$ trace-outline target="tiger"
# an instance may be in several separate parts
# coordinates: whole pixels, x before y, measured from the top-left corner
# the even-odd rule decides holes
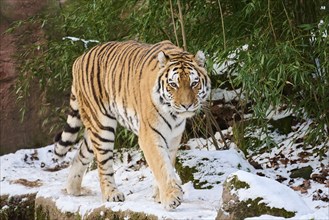
[[[155,179],[154,196],[155,201],[161,203],[165,209],[170,210],[177,208],[182,202],[183,196],[182,183],[174,168],[177,153],[185,127],[186,120],[196,114],[206,102],[211,90],[210,81],[205,65],[206,58],[203,52],[199,51],[194,55],[187,52],[167,40],[154,44],[147,44],[134,41],[118,42],[113,41],[97,45],[90,49],[75,60],[72,67],[72,82],[70,100],[70,107],[65,126],[55,139],[54,155],[58,159],[63,159],[74,144],[79,143],[77,151],[72,161],[65,187],[68,194],[73,195],[81,195],[81,184],[83,176],[88,166],[95,156],[103,202],[121,202],[125,200],[125,196],[118,188],[114,180],[113,155],[115,134],[118,123],[138,136],[138,144]],[[80,128],[83,133],[81,140],[77,141]]]

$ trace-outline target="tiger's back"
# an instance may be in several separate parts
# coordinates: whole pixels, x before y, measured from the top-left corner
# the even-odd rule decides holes
[[[144,95],[151,94],[150,82],[155,81],[157,77],[157,73],[153,70],[157,69],[157,54],[161,51],[174,51],[181,52],[182,50],[168,41],[161,42],[155,45],[142,44],[132,41],[127,42],[111,42],[101,45],[95,47],[77,59],[73,66],[73,88],[78,97],[80,103],[84,103],[89,101],[93,108],[88,108],[81,112],[82,117],[88,119],[88,117],[83,114],[90,115],[89,111],[103,106],[103,112],[109,111],[106,113],[114,117],[124,126],[138,135],[139,119],[142,105],[144,109],[147,102]],[[94,120],[99,119],[95,116]]]
[[[177,47],[167,40],[153,45],[143,44],[132,41],[127,42],[111,42],[96,46],[78,58],[73,65],[73,79],[70,103],[71,110],[68,117],[66,126],[61,134],[56,140],[55,153],[58,157],[63,157],[77,138],[77,134],[81,126],[85,127],[84,137],[80,144],[79,151],[74,159],[68,179],[66,188],[69,194],[79,195],[81,191],[81,183],[83,174],[94,155],[97,160],[103,198],[106,201],[124,201],[124,195],[117,189],[114,178],[113,163],[113,147],[117,122],[130,130],[139,136],[139,144],[144,153],[146,159],[155,176],[156,182],[155,198],[162,203],[168,209],[176,208],[181,202],[182,191],[173,167],[177,151],[185,125],[186,118],[191,116],[198,110],[209,94],[210,90],[210,81],[204,68],[204,55],[199,53],[194,56]]]

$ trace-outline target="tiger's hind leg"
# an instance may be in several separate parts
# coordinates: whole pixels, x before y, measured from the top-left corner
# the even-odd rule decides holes
[[[98,117],[99,121],[89,128],[88,130],[93,147],[98,166],[98,170],[103,201],[118,202],[125,200],[124,194],[118,190],[115,181],[114,177],[113,162],[113,153],[114,145],[115,131],[117,124],[116,119],[108,115],[100,113]]]
[[[81,183],[85,172],[88,166],[92,160],[94,155],[92,150],[91,148],[91,144],[90,140],[86,131],[85,130],[84,138],[80,141],[80,146],[72,162],[72,163],[67,181],[66,186],[67,193],[73,195],[81,195]]]

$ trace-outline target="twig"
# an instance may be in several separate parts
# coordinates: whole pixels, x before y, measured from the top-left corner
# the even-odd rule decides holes
[[[282,2],[283,8],[289,24],[289,28],[292,35],[292,38],[295,39],[295,38],[292,27],[291,19],[290,19],[284,3],[285,2]]]
[[[220,150],[220,148],[219,148],[217,140],[216,140],[214,132],[212,128],[211,113],[210,111],[211,110],[205,112],[205,113],[208,131],[209,131],[211,138],[216,150]]]
[[[186,37],[185,33],[184,24],[182,13],[181,7],[180,0],[177,0],[178,7],[179,11],[179,19],[181,26],[182,35],[183,43],[183,49],[186,51],[187,50]]]
[[[224,52],[226,49],[226,38],[225,33],[224,20],[223,16],[222,9],[221,5],[220,0],[218,0],[218,4],[219,6],[221,19],[222,29],[223,36],[224,46],[223,44],[224,48]]]
[[[211,122],[216,128],[216,129],[219,133],[223,142],[224,146],[223,150],[224,149],[225,150],[229,149],[229,147],[226,142],[225,138],[222,132],[222,131],[218,125],[217,122],[214,117],[209,108],[209,111],[207,113],[207,118],[209,118]]]
[[[174,16],[173,8],[172,4],[172,0],[169,0],[170,4],[170,6],[172,21],[173,27],[176,41],[176,45],[179,47],[180,47],[177,34],[176,26]]]

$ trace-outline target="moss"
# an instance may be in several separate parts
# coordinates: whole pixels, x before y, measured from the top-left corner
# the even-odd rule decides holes
[[[228,180],[230,181],[225,184],[229,184],[229,186],[231,190],[234,189],[238,190],[239,189],[247,189],[251,187],[247,184],[247,183],[240,180],[238,178],[235,174],[232,179]]]
[[[39,206],[35,208],[35,219],[38,220],[44,220],[49,219],[49,212],[48,212],[45,210],[40,206]]]
[[[199,163],[198,162],[196,166],[188,167],[190,166],[184,166],[182,160],[178,158],[177,159],[175,166],[177,172],[181,179],[183,184],[187,183],[188,182],[192,182],[194,188],[197,189],[211,189],[215,186],[213,185],[222,183],[219,181],[210,183],[204,180],[202,181],[199,180],[194,178],[194,173],[200,172],[201,171],[197,169],[197,167],[201,167],[203,166],[211,160],[208,158],[202,158]],[[225,174],[221,172],[220,172],[215,174],[213,173],[210,175],[214,175],[221,176]],[[192,158],[187,158],[190,159]]]
[[[146,214],[142,212],[133,212],[128,210],[126,211],[117,211],[115,212],[103,206],[94,210],[90,213],[84,217],[84,219],[89,220],[96,220],[94,219],[100,220],[104,220],[108,219],[115,220],[129,219],[138,220],[155,220],[159,218],[153,215]]]
[[[34,214],[35,200],[36,194],[27,194],[25,195],[13,196],[9,197],[8,195],[2,195],[0,198],[0,219],[3,220],[27,220],[34,219]]]
[[[260,202],[263,198],[257,198],[253,200],[251,199],[246,200],[248,201],[241,201],[234,206],[233,205],[231,209],[225,211],[230,213],[234,213],[234,219],[238,220],[242,220],[248,217],[253,217],[262,215],[266,214],[274,216],[284,217],[287,218],[294,217],[296,213],[288,211],[282,208],[273,208],[269,207],[265,204]]]
[[[183,166],[181,160],[177,159],[175,166],[177,172],[181,179],[183,184],[188,182],[190,181],[192,182],[195,189],[201,189],[200,184],[199,186],[199,181],[194,179],[194,175],[193,174],[197,172],[197,169],[194,167]]]
[[[35,201],[35,219],[38,220],[48,220],[52,219],[71,220],[80,220],[81,216],[77,213],[65,212],[61,212],[57,207],[55,202],[50,198],[37,197]]]
[[[193,183],[195,189],[211,189],[214,187],[211,185],[209,185],[207,181],[204,181],[200,182],[199,180],[195,180],[195,183]]]

